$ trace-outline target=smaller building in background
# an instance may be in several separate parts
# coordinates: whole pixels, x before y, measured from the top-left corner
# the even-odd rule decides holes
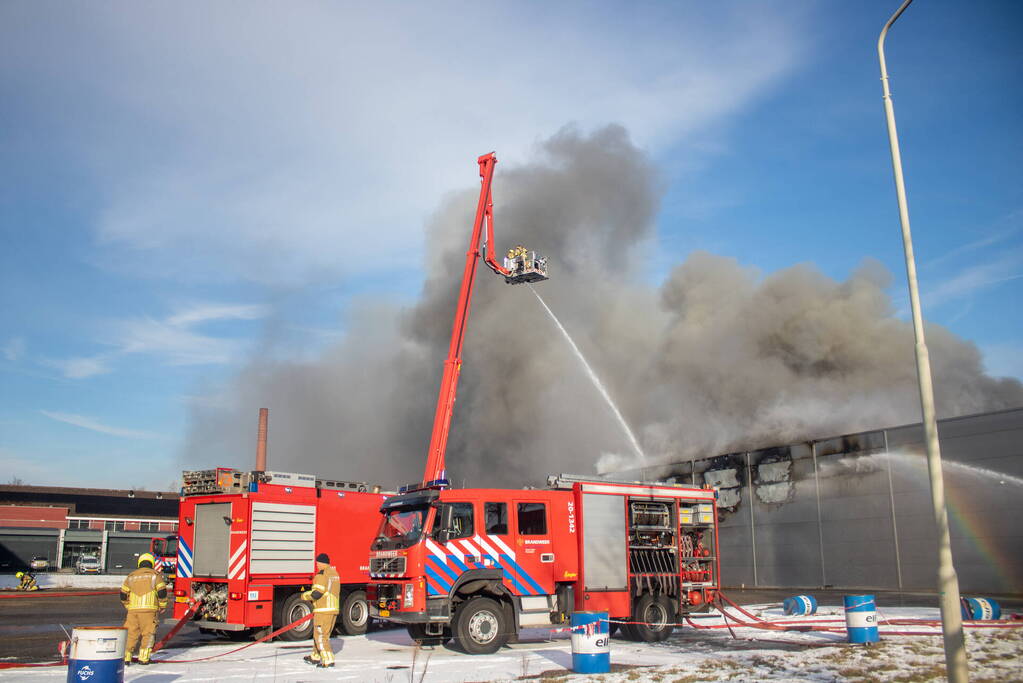
[[[50,571],[73,571],[79,556],[93,556],[99,559],[103,571],[109,573],[129,573],[135,566],[137,554],[148,551],[151,538],[176,535],[179,495],[175,492],[161,492],[12,485],[0,485],[0,574],[26,569],[34,557],[46,557]]]

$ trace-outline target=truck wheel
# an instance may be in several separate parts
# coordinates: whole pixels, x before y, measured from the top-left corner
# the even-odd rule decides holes
[[[280,611],[280,618],[275,621],[275,630],[291,623],[311,613],[312,609],[311,604],[301,599],[299,592],[290,594],[284,601]],[[297,641],[311,638],[313,629],[312,619],[292,629],[280,634],[279,639],[287,641]]]
[[[369,619],[369,613],[365,590],[355,590],[348,593],[342,602],[340,609],[339,621],[342,633],[349,635],[361,635],[366,633]]]
[[[505,611],[497,602],[489,598],[475,597],[462,604],[455,614],[454,635],[460,647],[468,654],[494,654],[508,641],[510,627],[506,620]]]
[[[666,596],[645,593],[636,604],[632,621],[641,622],[633,625],[630,630],[634,635],[636,640],[644,642],[656,642],[666,640],[673,632],[674,611],[670,602]]]
[[[423,646],[437,646],[446,644],[452,637],[452,632],[450,626],[444,626],[441,636],[426,634],[426,624],[413,623],[407,625],[407,630],[411,639],[416,643]]]

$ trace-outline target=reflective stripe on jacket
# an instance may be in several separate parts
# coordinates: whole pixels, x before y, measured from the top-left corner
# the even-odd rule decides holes
[[[148,567],[142,567],[133,572],[126,577],[121,588],[121,600],[128,611],[156,611],[167,607],[167,587],[161,574]]]
[[[313,612],[339,613],[340,603],[339,599],[341,583],[338,573],[332,565],[315,573],[313,587],[302,596],[313,601]]]

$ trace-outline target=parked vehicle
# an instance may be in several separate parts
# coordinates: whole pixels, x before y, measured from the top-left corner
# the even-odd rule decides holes
[[[49,561],[47,557],[43,556],[34,556],[29,564],[29,569],[33,571],[46,571],[49,567]]]
[[[169,536],[157,537],[152,538],[150,542],[150,552],[156,560],[156,564],[153,568],[163,573],[165,577],[172,582],[176,578],[177,566],[178,540],[176,535],[167,535]]]
[[[86,555],[82,555],[77,559],[75,566],[75,572],[78,574],[98,574],[102,573],[102,564],[96,556]]]
[[[301,593],[310,587],[315,573],[315,556],[321,552],[328,553],[341,578],[340,612],[336,629],[349,636],[364,633],[370,618],[365,592],[369,577],[369,548],[380,520],[379,508],[386,496],[364,483],[324,480],[313,475],[277,472],[243,472],[226,468],[185,472],[179,509],[179,533],[176,547],[175,618],[181,619],[194,599],[203,601],[193,620],[197,627],[241,639],[284,626],[312,612],[312,604],[301,599]],[[310,621],[281,635],[282,641],[311,638],[314,624]]]

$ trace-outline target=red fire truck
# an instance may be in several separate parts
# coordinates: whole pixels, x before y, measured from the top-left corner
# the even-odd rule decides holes
[[[168,536],[151,538],[150,547],[150,552],[154,557],[156,561],[154,569],[161,572],[169,579],[173,580],[176,576],[177,556],[177,535],[170,535]]]
[[[511,285],[547,280],[547,262],[519,246],[510,251],[502,266],[493,256],[493,212],[491,190],[496,156],[492,153],[479,157],[481,189],[440,389],[423,480],[383,503],[383,519],[370,556],[371,582],[368,592],[372,615],[405,624],[414,640],[435,643],[455,638],[463,650],[475,654],[494,653],[523,627],[565,623],[573,610],[607,611],[612,619],[631,622],[622,627],[623,634],[633,639],[651,641],[667,638],[679,616],[706,607],[718,588],[717,520],[714,490],[660,484],[622,483],[562,476],[550,478],[548,490],[448,489],[443,463],[462,361],[461,355],[479,259]]]
[[[607,611],[612,619],[636,622],[622,627],[622,634],[634,640],[653,641],[666,639],[681,615],[705,609],[718,587],[717,519],[714,490],[663,484],[625,483],[552,476],[547,490],[457,489],[424,488],[390,498],[383,504],[384,520],[370,556],[370,592],[371,614],[407,625],[410,635],[419,642],[440,643],[454,637],[463,649],[474,654],[494,653],[523,627],[566,623],[573,610]]]
[[[194,619],[198,627],[240,639],[267,633],[310,613],[311,605],[299,597],[312,583],[316,553],[327,552],[343,583],[338,629],[345,634],[364,633],[368,620],[365,590],[368,579],[368,549],[379,521],[379,508],[386,495],[363,483],[326,480],[310,475],[276,472],[246,472],[221,467],[215,470],[185,472],[180,502],[174,618],[183,618],[191,601],[202,600]],[[284,640],[300,640],[310,637],[312,621],[281,635]]]

